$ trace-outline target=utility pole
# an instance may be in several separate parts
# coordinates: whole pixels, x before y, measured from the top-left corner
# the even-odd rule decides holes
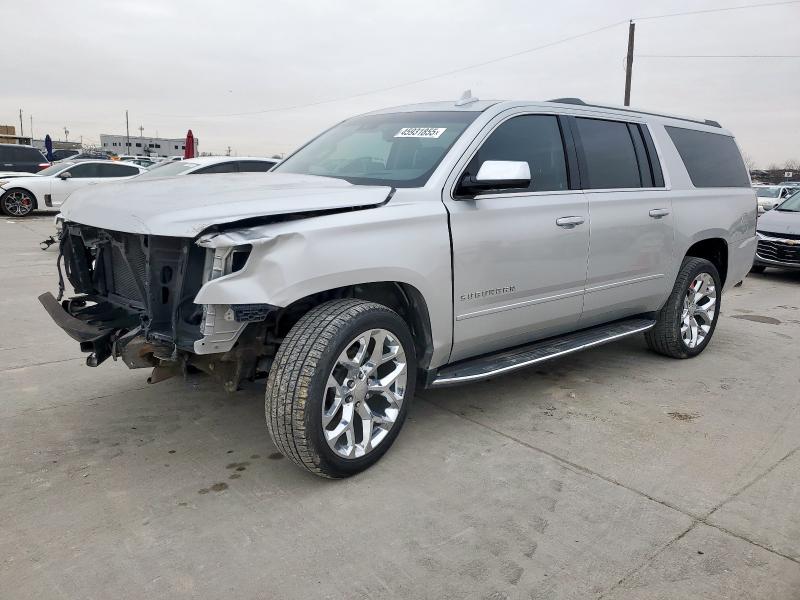
[[[143,137],[143,128],[144,130],[143,126],[140,125],[138,129],[139,129],[140,133],[140,137]]]
[[[65,125],[64,129],[65,135],[65,142],[68,141],[68,137],[69,131],[67,127]]]
[[[20,129],[20,136],[21,138],[24,134],[23,127],[23,113],[22,109],[19,109]]]
[[[31,140],[33,141],[34,136],[33,125],[33,116],[31,113],[30,118],[30,132]]]
[[[630,98],[634,49],[635,24],[632,19],[629,24],[628,41],[626,64],[626,75],[624,99],[624,106],[630,106]]]
[[[130,145],[129,122],[128,114],[128,110],[126,109],[125,113],[126,127],[126,154],[130,154],[131,152]]]
[[[229,146],[227,146],[227,156],[231,156],[231,147]]]

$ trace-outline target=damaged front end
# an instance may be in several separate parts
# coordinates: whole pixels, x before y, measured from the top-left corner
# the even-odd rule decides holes
[[[250,252],[250,246],[209,249],[199,247],[189,238],[135,234],[108,230],[67,222],[60,233],[59,276],[59,298],[45,292],[38,298],[55,322],[88,352],[87,365],[96,367],[109,357],[121,359],[130,368],[154,368],[148,381],[153,383],[184,372],[193,366],[212,375],[229,391],[236,390],[243,379],[254,377],[259,370],[266,370],[276,347],[267,342],[267,319],[274,308],[268,305],[197,305],[193,301],[204,282],[242,269]],[[64,300],[64,274],[77,295]]]

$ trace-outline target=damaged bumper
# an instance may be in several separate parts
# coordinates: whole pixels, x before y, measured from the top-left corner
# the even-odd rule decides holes
[[[121,330],[127,330],[136,327],[138,320],[125,310],[106,303],[94,304],[87,304],[86,300],[79,297],[59,302],[50,292],[39,295],[39,301],[56,324],[72,338],[79,342],[81,351],[91,353],[85,362],[90,366],[97,366],[112,354],[116,334]]]
[[[236,389],[242,379],[254,376],[260,357],[266,353],[264,342],[265,322],[275,307],[263,304],[241,305],[198,305],[193,302],[201,286],[216,275],[220,276],[247,258],[232,249],[225,251],[200,248],[187,239],[149,236],[104,230],[66,222],[61,234],[59,262],[77,295],[61,302],[48,292],[41,295],[39,301],[57,325],[80,344],[81,351],[89,353],[85,363],[94,368],[109,358],[120,359],[130,368],[153,368],[152,383],[186,371],[188,365],[213,374],[228,389]]]

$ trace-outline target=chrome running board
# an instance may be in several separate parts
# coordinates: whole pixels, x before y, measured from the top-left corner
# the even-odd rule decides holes
[[[636,317],[599,326],[536,342],[523,346],[457,362],[439,369],[429,387],[440,387],[484,379],[586,349],[649,330],[656,324],[654,319]]]

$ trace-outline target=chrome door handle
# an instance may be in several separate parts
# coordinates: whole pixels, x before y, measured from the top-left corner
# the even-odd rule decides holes
[[[570,229],[575,227],[584,223],[585,220],[584,217],[578,216],[567,216],[556,219],[556,224],[557,226]]]
[[[669,209],[663,208],[653,209],[648,212],[650,217],[658,219],[668,215],[670,213]]]

